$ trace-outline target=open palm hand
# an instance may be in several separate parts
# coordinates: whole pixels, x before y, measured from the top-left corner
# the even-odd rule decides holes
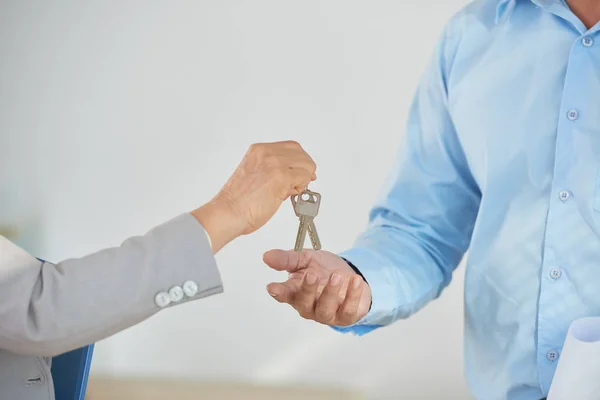
[[[296,309],[300,316],[331,326],[345,326],[352,325],[366,315],[371,305],[371,293],[368,284],[340,257],[330,252],[324,251],[305,250],[301,252],[278,250],[272,250],[264,254],[264,262],[270,267],[276,270],[289,272],[288,279],[280,283],[272,283],[268,285],[267,289],[273,298],[280,302],[289,304]]]

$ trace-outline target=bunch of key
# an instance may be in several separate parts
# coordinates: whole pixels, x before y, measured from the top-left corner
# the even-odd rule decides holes
[[[303,250],[306,236],[308,232],[313,247],[316,251],[321,249],[321,243],[316,230],[314,219],[318,214],[321,198],[321,194],[305,189],[301,194],[297,195],[291,196],[291,201],[296,215],[299,219],[299,226],[295,244],[294,250],[299,252]]]

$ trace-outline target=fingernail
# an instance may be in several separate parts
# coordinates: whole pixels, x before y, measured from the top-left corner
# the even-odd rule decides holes
[[[308,273],[306,278],[306,282],[310,285],[314,284],[316,282],[317,278],[317,276],[310,273]]]
[[[331,278],[331,283],[334,287],[335,286],[339,285],[342,279],[340,275],[336,273],[334,273]]]
[[[353,280],[353,287],[354,289],[358,289],[360,287],[362,279],[360,276],[355,276]]]
[[[273,292],[269,292],[270,295],[274,298],[278,297],[277,296],[277,294]]]

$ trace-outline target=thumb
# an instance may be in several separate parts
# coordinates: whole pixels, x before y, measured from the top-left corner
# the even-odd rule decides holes
[[[308,251],[297,252],[293,250],[284,250],[275,249],[266,252],[263,256],[263,261],[271,268],[278,271],[294,272],[300,269],[306,268],[310,260],[312,252]]]

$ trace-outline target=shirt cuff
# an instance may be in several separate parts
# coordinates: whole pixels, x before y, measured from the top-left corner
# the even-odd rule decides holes
[[[203,228],[205,235],[206,238],[208,242],[209,246],[212,252],[213,247],[212,246],[212,241],[210,236],[206,230],[206,229]]]
[[[337,255],[353,264],[357,270],[358,269],[369,286],[371,290],[372,301],[370,311],[362,318],[353,325],[341,327],[337,326],[331,327],[335,330],[344,333],[353,333],[359,335],[363,335],[385,325],[390,323],[394,320],[395,312],[398,306],[398,293],[394,286],[384,263],[378,255],[367,249],[358,248],[354,248]]]

